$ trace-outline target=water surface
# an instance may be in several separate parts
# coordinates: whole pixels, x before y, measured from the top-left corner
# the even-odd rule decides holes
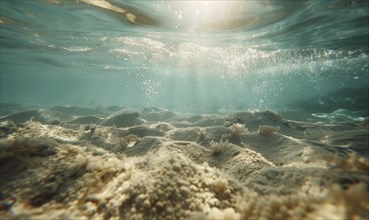
[[[332,112],[338,109],[361,110],[369,108],[362,103],[368,100],[368,22],[369,6],[368,1],[340,0],[332,1],[155,1],[91,0],[68,1],[56,0],[2,0],[0,21],[1,59],[1,102],[46,105],[69,105],[98,106],[119,105],[134,108],[153,106],[186,112],[229,111],[249,109],[263,109],[282,110],[300,108],[313,112]]]

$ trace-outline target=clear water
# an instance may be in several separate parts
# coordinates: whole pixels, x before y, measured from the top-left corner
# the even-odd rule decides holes
[[[1,103],[20,103],[38,105],[63,105],[100,106],[119,105],[131,108],[141,108],[152,106],[183,112],[226,112],[249,109],[285,110],[298,108],[315,113],[330,113],[340,109],[355,111],[368,109],[369,59],[368,40],[369,32],[368,27],[369,4],[367,0],[297,1],[168,1],[96,0],[1,0],[0,30],[1,50]]]

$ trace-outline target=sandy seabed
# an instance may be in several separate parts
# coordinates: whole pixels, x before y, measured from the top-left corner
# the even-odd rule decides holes
[[[228,114],[202,114],[189,116],[156,108],[147,108],[140,111],[125,111],[118,108],[107,108],[103,111],[76,107],[58,106],[52,108],[9,112],[1,119],[0,134],[0,156],[1,174],[0,219],[369,219],[369,143],[368,121],[320,121],[307,117],[301,112],[296,113],[293,121],[271,111],[251,111]]]

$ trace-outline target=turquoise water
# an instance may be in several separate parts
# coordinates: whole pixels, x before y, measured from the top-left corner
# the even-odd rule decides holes
[[[312,113],[331,113],[337,110],[364,111],[364,117],[368,115],[368,86],[369,73],[368,26],[369,4],[367,0],[307,1],[177,1],[71,0],[1,0],[0,31],[1,49],[0,74],[1,80],[1,103],[18,103],[45,106],[59,105],[100,106],[118,105],[130,108],[141,108],[153,106],[183,112],[229,112],[248,109],[268,109],[275,110],[302,109]]]

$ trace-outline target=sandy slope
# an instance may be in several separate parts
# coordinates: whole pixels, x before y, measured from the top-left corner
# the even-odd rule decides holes
[[[2,218],[27,219],[49,219],[53,218],[76,219],[276,219],[342,219],[369,218],[369,191],[368,128],[361,122],[336,122],[290,121],[271,111],[257,112],[240,112],[228,115],[206,115],[186,116],[156,108],[146,109],[140,112],[125,112],[111,115],[107,110],[92,111],[59,107],[19,112],[4,117],[0,128],[1,200],[0,213]],[[260,130],[261,125],[271,126]]]

